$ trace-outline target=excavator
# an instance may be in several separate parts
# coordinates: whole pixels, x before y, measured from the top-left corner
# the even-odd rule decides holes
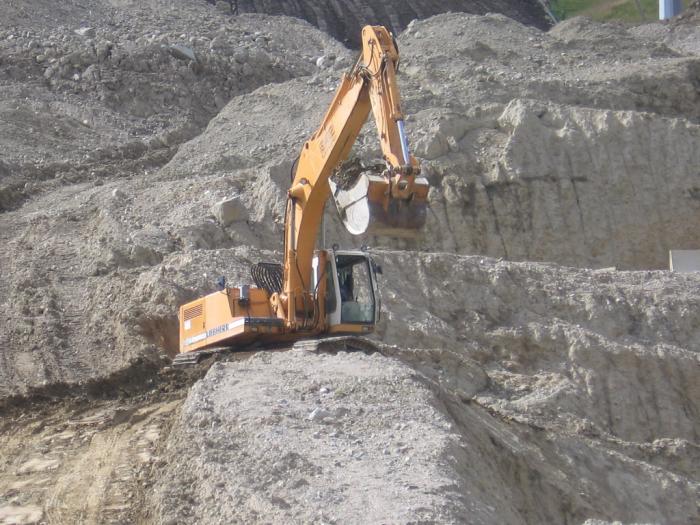
[[[222,348],[243,349],[255,344],[271,345],[323,338],[360,337],[373,331],[380,315],[376,267],[368,252],[361,250],[341,250],[336,247],[315,249],[328,198],[332,196],[345,227],[354,235],[366,233],[405,236],[420,229],[426,220],[429,183],[421,176],[419,163],[409,150],[396,77],[399,64],[398,46],[392,34],[383,26],[365,26],[362,31],[362,50],[354,67],[343,75],[334,97],[318,129],[303,145],[287,195],[285,218],[283,264],[259,263],[250,268],[255,286],[245,285],[230,287],[222,280],[217,291],[181,306],[179,310],[180,354],[175,358],[174,365],[192,364]],[[371,111],[374,115],[385,167],[382,172],[362,173],[353,180],[335,181],[339,169],[347,157]]]

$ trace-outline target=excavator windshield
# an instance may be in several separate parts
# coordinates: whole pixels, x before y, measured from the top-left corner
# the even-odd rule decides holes
[[[362,255],[336,255],[336,264],[341,304],[341,323],[374,323],[375,307],[375,301],[370,267],[367,257]]]

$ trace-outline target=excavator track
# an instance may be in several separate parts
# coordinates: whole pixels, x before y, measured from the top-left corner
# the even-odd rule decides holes
[[[328,336],[316,338],[301,340],[294,343],[291,349],[307,351],[314,353],[334,353],[346,351],[347,352],[360,351],[364,353],[373,353],[379,350],[378,346],[371,340],[363,337],[353,336]]]
[[[178,354],[173,360],[171,366],[174,368],[184,368],[196,366],[206,359],[215,355],[234,351],[234,347],[215,347],[192,351]],[[249,350],[249,346],[242,349],[236,348],[235,352],[240,350],[244,351]],[[251,347],[256,345],[250,345]]]
[[[179,354],[173,359],[172,364],[172,368],[183,368],[197,365],[203,359],[211,355],[211,352],[203,350],[198,350]]]
[[[172,368],[185,368],[197,366],[204,360],[216,355],[232,353],[249,352],[255,353],[259,351],[272,350],[299,350],[314,353],[327,353],[334,354],[340,352],[354,352],[373,353],[379,351],[377,344],[367,338],[355,336],[327,336],[300,340],[288,345],[273,344],[269,345],[261,345],[257,343],[253,343],[244,347],[215,347],[178,354],[172,361]]]

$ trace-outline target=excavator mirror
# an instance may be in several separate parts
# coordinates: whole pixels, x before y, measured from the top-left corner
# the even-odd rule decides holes
[[[222,291],[226,289],[227,282],[225,276],[220,276],[217,280],[217,286],[218,290]]]

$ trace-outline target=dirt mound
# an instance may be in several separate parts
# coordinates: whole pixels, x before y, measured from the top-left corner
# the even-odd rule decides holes
[[[400,0],[392,0],[380,2],[369,2],[358,0],[351,0],[343,2],[328,2],[317,0],[290,1],[284,0],[272,3],[259,0],[238,0],[238,12],[252,12],[299,17],[304,19],[351,47],[359,47],[359,37],[361,29],[366,24],[387,26],[396,34],[404,30],[409,23],[415,19],[424,19],[438,14],[450,12],[462,12],[481,15],[488,13],[500,13],[522,23],[545,29],[551,24],[539,0],[514,1],[510,0],[450,0],[446,1],[424,0],[407,2]]]
[[[0,59],[6,73],[0,81],[5,94],[0,110],[3,122],[0,138],[6,146],[0,156],[0,210],[16,207],[30,194],[54,189],[66,182],[100,181],[118,175],[144,175],[168,162],[178,145],[196,136],[231,98],[264,85],[310,74],[317,69],[315,62],[319,56],[333,56],[345,50],[341,45],[297,19],[249,15],[231,18],[205,7],[184,9],[167,2],[158,10],[136,5],[119,10],[95,2],[87,20],[78,17],[83,12],[75,6],[72,20],[66,15],[65,25],[26,27],[4,25],[0,30]]]
[[[88,81],[97,91],[69,92],[61,81],[37,83],[9,79],[6,84],[51,100],[48,111],[31,110],[37,121],[6,119],[1,131],[13,147],[4,151],[2,170],[4,194],[16,210],[0,214],[0,237],[6,249],[0,256],[8,277],[0,282],[0,305],[7,320],[0,332],[12,352],[2,353],[3,396],[41,385],[109,375],[141,357],[154,362],[177,351],[176,306],[214,288],[215,278],[227,271],[230,282],[249,282],[248,265],[258,256],[247,247],[281,248],[285,193],[299,146],[315,128],[333,94],[340,72],[352,62],[352,54],[301,21],[255,15],[221,18],[233,56],[219,50],[212,11],[206,9],[187,26],[189,36],[201,30],[210,43],[189,40],[201,63],[218,60],[240,70],[234,81],[222,71],[216,81],[237,83],[231,99],[196,138],[180,145],[189,136],[172,130],[178,120],[194,134],[208,112],[169,105],[174,118],[150,129],[138,126],[162,119],[160,109],[154,117],[136,116],[128,105],[108,109],[98,92],[107,88],[104,81]],[[572,22],[549,35],[497,15],[482,17],[452,14],[412,24],[400,40],[404,58],[401,81],[411,141],[431,182],[431,213],[424,237],[414,242],[348,238],[337,221],[329,221],[328,238],[346,245],[369,244],[555,261],[582,266],[663,267],[668,248],[692,248],[699,205],[697,182],[688,167],[697,165],[698,126],[690,118],[697,110],[696,59],[630,34],[620,39],[617,49],[603,37],[607,26],[591,29],[588,22]],[[183,68],[195,86],[209,77],[192,62],[159,47],[152,49],[157,71],[136,73],[128,58],[109,58],[104,66],[124,76],[124,86],[145,79],[154,85]],[[65,119],[65,100],[82,101],[82,110],[111,115],[97,127],[68,125],[69,135],[55,137],[48,125]],[[24,65],[30,37],[21,34],[1,42],[8,62]],[[223,198],[236,199],[241,211],[233,222],[220,224],[211,209]],[[356,148],[356,155],[371,160],[379,157],[374,130],[369,127]],[[159,31],[177,36],[190,14],[173,10]],[[82,50],[85,37],[63,28],[58,41]],[[115,41],[127,48],[137,30],[121,28]],[[233,266],[216,253],[238,245]],[[670,97],[662,97],[654,86],[674,84]],[[249,91],[263,82],[314,73]],[[609,46],[610,56],[592,53],[595,46]],[[178,264],[187,264],[191,275],[172,271]],[[450,35],[449,46],[436,42],[437,34]],[[34,99],[14,99],[9,105],[35,104]],[[264,66],[246,76],[259,57]],[[288,38],[281,27],[299,26]],[[247,58],[241,66],[234,57],[245,51]],[[271,77],[257,76],[268,64]],[[145,98],[161,91],[143,88]],[[327,57],[317,65],[314,56]]]
[[[329,226],[329,237],[349,243],[493,255],[519,260],[543,260],[586,267],[666,268],[669,249],[694,247],[699,205],[697,179],[688,166],[697,165],[700,59],[615,27],[576,18],[546,34],[498,15],[483,17],[453,14],[413,23],[399,39],[403,59],[400,79],[411,144],[431,183],[431,210],[425,235],[413,244],[378,238],[349,240],[337,223]],[[193,171],[206,176],[219,188],[224,178],[233,184],[232,191],[251,206],[251,222],[235,228],[237,235],[252,227],[263,246],[280,246],[280,223],[289,171],[298,153],[299,138],[311,134],[332,96],[338,72],[325,70],[308,80],[278,84],[232,101],[210,125],[206,133],[183,147],[159,176],[180,179]],[[369,125],[353,152],[369,163],[381,156],[373,128]],[[215,197],[200,194],[201,209],[208,209]],[[225,143],[213,137],[237,136],[236,142]],[[254,188],[245,188],[251,176],[259,181]]]
[[[169,465],[157,488],[161,521],[193,520],[199,522],[255,522],[262,519],[277,522],[322,522],[326,523],[409,522],[416,519],[445,522],[464,521],[468,515],[459,490],[442,464],[446,450],[459,451],[459,442],[449,420],[434,407],[434,396],[427,387],[415,388],[412,369],[378,355],[315,356],[293,353],[260,355],[239,365],[214,365],[205,380],[194,387],[183,408],[176,434],[168,443],[167,454],[181,459]],[[190,450],[205,447],[205,454],[192,454]],[[273,370],[286,370],[282,377],[269,374]]]
[[[148,179],[232,97],[264,85],[317,71],[316,57],[342,55],[344,47],[306,23],[296,19],[250,15],[230,18],[204,6],[181,9],[171,2],[156,12],[147,6],[102,10],[96,1],[87,21],[95,26],[84,25],[77,3],[58,6],[57,19],[76,18],[72,26],[48,25],[22,29],[8,25],[23,21],[18,2],[11,4],[0,34],[0,59],[7,74],[0,81],[6,95],[0,103],[0,138],[5,146],[0,153],[0,212],[0,239],[6,248],[0,257],[4,277],[0,282],[0,310],[6,320],[0,329],[3,350],[0,354],[0,397],[25,393],[26,389],[108,376],[144,356],[158,363],[158,355],[143,342],[173,349],[172,331],[145,317],[130,296],[141,269],[161,262],[164,256],[185,246],[222,246],[229,237],[216,225],[204,221],[203,230],[192,227],[192,221],[177,220],[176,232],[162,221],[163,210],[178,210],[186,217],[188,184],[173,181],[181,196],[171,201],[161,198],[166,185],[156,188]],[[142,199],[149,212],[134,208],[133,199]],[[37,13],[45,12],[53,2],[36,4]]]
[[[662,42],[670,47],[686,53],[700,54],[700,3],[694,1],[678,16],[669,21],[643,25],[630,29],[633,33]]]
[[[277,521],[364,522],[405,515],[441,522],[506,523],[583,523],[586,519],[642,523],[692,523],[699,518],[696,502],[700,488],[697,470],[700,402],[697,351],[699,277],[672,276],[664,272],[585,271],[530,263],[515,263],[442,254],[416,256],[391,251],[375,255],[391,271],[382,284],[386,323],[382,338],[401,347],[380,346],[383,354],[308,355],[300,352],[260,354],[248,362],[217,365],[190,393],[168,445],[168,454],[181,459],[166,466],[155,500],[164,522],[178,515],[207,522],[213,520],[212,507],[228,521],[255,521],[265,516]]]
[[[281,521],[331,519],[350,521],[365,512],[384,519],[377,497],[392,509],[433,520],[525,523],[609,520],[687,523],[697,521],[698,393],[698,277],[658,272],[588,270],[458,255],[475,253],[518,259],[539,259],[585,267],[662,268],[669,248],[696,248],[700,195],[697,178],[700,65],[690,24],[620,28],[575,18],[547,33],[499,15],[477,16],[452,13],[409,24],[399,39],[402,55],[400,80],[410,142],[431,184],[431,213],[424,235],[416,240],[350,239],[335,219],[328,221],[327,239],[349,246],[365,243],[401,250],[380,252],[385,320],[379,330],[384,355],[320,357],[315,368],[295,353],[260,356],[247,363],[220,365],[193,393],[169,445],[190,454],[157,465],[128,456],[131,449],[156,454],[148,429],[149,408],[107,428],[102,439],[87,424],[66,438],[58,420],[3,427],[3,438],[0,520],[38,520],[79,474],[104,458],[110,466],[91,479],[84,515],[128,521],[145,517],[127,506],[146,495],[138,479],[192,480],[180,500],[164,482],[143,512],[159,509],[165,521],[176,511],[209,522],[216,502],[229,520],[255,520],[268,511]],[[4,8],[0,37],[1,98],[0,110],[0,260],[0,399],[32,392],[74,392],[142,366],[149,371],[168,363],[177,348],[177,307],[214,289],[221,274],[233,284],[250,282],[249,266],[261,260],[279,261],[287,185],[301,144],[314,131],[354,53],[324,33],[299,19],[249,14],[232,17],[200,0],[170,2],[10,0]],[[367,127],[353,153],[369,163],[380,156],[374,129]],[[359,469],[372,474],[368,482],[391,490],[362,493]],[[176,411],[174,405],[158,421],[160,440]],[[222,199],[236,212],[224,220],[217,210]],[[48,472],[65,472],[54,492]],[[100,487],[114,487],[114,499],[100,498]],[[54,445],[66,454],[38,457]]]

